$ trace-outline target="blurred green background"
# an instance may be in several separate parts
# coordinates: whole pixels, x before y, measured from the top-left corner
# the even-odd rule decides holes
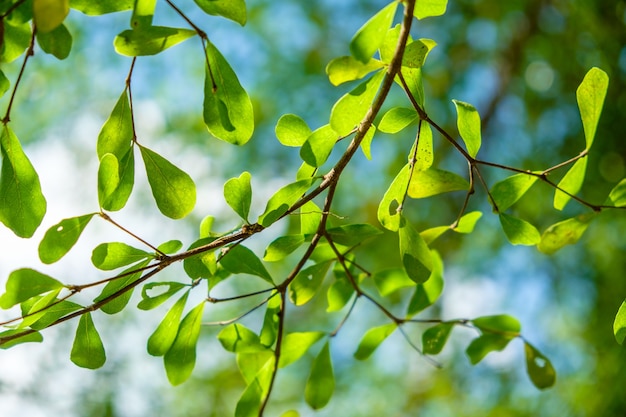
[[[626,296],[626,218],[622,211],[603,212],[578,244],[549,257],[531,248],[509,247],[481,189],[469,205],[486,213],[472,236],[445,236],[434,245],[444,258],[446,285],[442,299],[422,317],[459,318],[504,313],[520,318],[526,338],[551,359],[557,371],[557,386],[545,391],[535,390],[525,374],[522,343],[515,341],[503,353],[494,353],[472,368],[463,352],[473,333],[459,329],[437,360],[444,366],[440,371],[414,351],[398,333],[385,342],[368,362],[358,362],[351,357],[364,330],[386,320],[363,300],[331,345],[337,380],[335,395],[328,406],[315,414],[304,404],[303,391],[312,358],[321,346],[279,374],[268,416],[297,408],[303,416],[626,416],[626,354],[612,336],[614,315]],[[598,204],[625,174],[626,134],[626,1],[542,0],[512,1],[480,0],[451,0],[445,16],[414,22],[412,37],[434,39],[438,45],[429,56],[424,69],[427,114],[450,132],[457,132],[452,98],[475,104],[484,123],[481,158],[526,169],[544,169],[577,155],[585,146],[574,92],[588,69],[597,65],[609,74],[610,83],[581,197]],[[324,73],[325,65],[334,57],[347,54],[350,37],[385,1],[323,0],[317,2],[249,0],[246,27],[202,14],[190,1],[176,2],[226,56],[253,99],[258,126],[252,142],[240,149],[210,138],[201,119],[203,62],[198,40],[192,39],[157,56],[138,59],[133,81],[140,140],[163,153],[192,175],[199,186],[199,206],[184,224],[160,220],[141,181],[126,213],[114,217],[150,240],[176,238],[193,242],[199,220],[209,214],[217,216],[216,230],[235,228],[237,220],[222,203],[221,186],[226,179],[250,170],[259,214],[269,194],[291,179],[300,164],[297,150],[280,147],[272,129],[282,113],[297,113],[315,128],[327,123],[331,105],[352,86],[332,87]],[[0,354],[0,403],[31,416],[222,416],[231,414],[244,385],[233,358],[214,340],[219,328],[209,327],[199,345],[198,363],[192,379],[177,389],[168,386],[160,360],[145,354],[145,341],[167,310],[156,310],[156,317],[130,309],[117,316],[96,318],[107,348],[108,363],[96,373],[76,368],[68,361],[73,326],[51,329],[43,345],[16,348]],[[112,38],[128,26],[130,12],[91,18],[72,11],[66,23],[75,38],[70,58],[61,62],[38,51],[29,65],[13,111],[12,126],[40,172],[51,207],[45,221],[50,225],[62,218],[95,210],[95,139],[121,91],[131,60],[113,53]],[[360,154],[346,173],[335,209],[352,220],[376,222],[376,205],[405,160],[415,135],[409,131],[397,136],[376,135],[370,162]],[[571,202],[563,214],[552,209],[552,190],[539,184],[515,210],[542,230],[556,221],[589,210]],[[464,195],[453,193],[426,201],[410,200],[405,211],[421,229],[454,221]],[[122,238],[103,226],[95,226],[83,249],[53,271],[67,282],[96,280],[99,276],[88,268],[89,243]],[[324,315],[326,298],[321,294],[301,312],[294,311],[288,330],[333,330],[343,314]],[[21,256],[14,256],[13,238],[5,229],[0,233],[2,285],[10,270],[24,265],[36,266],[36,241],[18,242]],[[369,270],[398,265],[396,241],[391,236],[381,244],[362,246],[357,257]],[[435,156],[438,166],[463,174],[467,164],[435,133]],[[246,310],[253,301],[235,306],[208,306],[207,321],[226,319]],[[184,22],[160,1],[154,24],[184,27]],[[259,252],[279,231],[265,233],[250,245]],[[490,184],[507,175],[497,170],[483,170]],[[386,105],[409,105],[397,90]],[[14,81],[20,61],[1,68]],[[418,341],[424,326],[406,327],[413,340]],[[261,313],[246,317],[244,323],[256,329]],[[400,309],[408,297],[399,296],[385,301]],[[167,272],[163,279],[184,279],[181,272]],[[8,93],[0,102],[5,109]]]

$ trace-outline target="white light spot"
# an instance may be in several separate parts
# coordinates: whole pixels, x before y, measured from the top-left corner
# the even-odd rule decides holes
[[[534,90],[540,92],[546,92],[553,84],[555,76],[553,69],[546,63],[542,61],[535,61],[528,66],[525,73],[525,79],[528,86]]]

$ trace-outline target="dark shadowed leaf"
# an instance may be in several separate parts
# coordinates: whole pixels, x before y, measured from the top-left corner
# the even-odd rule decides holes
[[[474,339],[470,344],[466,350],[466,353],[469,358],[472,365],[479,363],[487,354],[493,351],[502,351],[512,339],[511,337],[505,336],[499,334],[487,333],[489,334],[484,334]]]
[[[404,219],[401,223],[399,231],[399,242],[401,259],[405,270],[410,279],[419,284],[426,282],[431,275],[433,267],[433,262],[431,252],[424,240],[408,221]]]
[[[54,56],[58,59],[62,60],[68,57],[72,46],[72,36],[65,25],[61,24],[51,31],[46,33],[42,32],[37,32],[37,41],[43,51]]]
[[[426,330],[422,336],[422,350],[424,354],[436,355],[440,353],[448,339],[452,329],[454,327],[454,323],[448,322],[442,322]]]
[[[525,343],[525,351],[527,372],[533,384],[539,389],[543,389],[553,386],[556,380],[556,373],[550,361],[533,346],[529,343]]]

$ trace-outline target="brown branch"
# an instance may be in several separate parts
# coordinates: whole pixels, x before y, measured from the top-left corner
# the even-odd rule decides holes
[[[5,115],[2,120],[2,122],[5,126],[10,120],[10,115],[18,87],[21,81],[24,74],[26,65],[30,57],[34,55],[34,49],[36,33],[36,28],[33,24],[33,27],[30,42],[28,47],[21,67],[19,72],[18,77],[14,85],[7,108]]]

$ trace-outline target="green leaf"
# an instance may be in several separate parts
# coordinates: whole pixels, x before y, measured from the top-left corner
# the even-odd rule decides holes
[[[613,326],[614,334],[617,341],[621,346],[626,338],[626,301],[624,301],[620,307],[616,315]]]
[[[153,16],[155,11],[157,0],[135,0],[131,20],[131,28],[143,28],[152,26]]]
[[[550,255],[556,252],[566,245],[571,244],[575,244],[582,236],[592,219],[596,217],[596,213],[580,215],[551,225],[542,235],[537,247],[540,252]]]
[[[140,269],[148,265],[149,260],[145,260],[135,265],[134,265],[120,274],[122,277],[111,280],[106,284],[99,296],[94,299],[94,302],[100,302],[122,290],[130,286],[136,281],[141,278],[143,273]],[[101,307],[101,311],[107,314],[116,314],[124,309],[128,303],[134,290],[132,288],[120,294],[110,301]]]
[[[586,142],[587,151],[592,145],[595,135],[597,126],[602,110],[609,82],[609,78],[607,74],[599,68],[593,67],[588,71],[576,92],[578,106],[580,111]]]
[[[399,132],[411,124],[418,120],[418,114],[413,108],[394,107],[385,113],[378,125],[378,129],[382,132],[387,133],[394,134]]]
[[[283,341],[279,363],[279,367],[285,367],[301,358],[310,348],[312,346],[324,336],[324,332],[295,332],[286,334]]]
[[[251,203],[252,191],[250,183],[251,177],[250,172],[245,171],[237,178],[230,178],[224,185],[224,196],[227,203],[241,218],[247,222]]]
[[[425,106],[425,96],[422,78],[422,72],[421,68],[416,68],[402,67],[402,74],[409,91],[415,99],[419,106],[423,109]],[[397,78],[394,80],[404,88],[404,85]],[[427,123],[425,126],[429,126]]]
[[[357,32],[351,41],[350,46],[351,54],[358,60],[364,63],[368,63],[383,41],[385,35],[392,24],[398,3],[393,1],[377,13],[364,24]]]
[[[183,243],[181,241],[177,240],[169,240],[159,245],[157,248],[160,252],[162,252],[166,254],[173,254],[177,252],[183,247]]]
[[[289,410],[279,416],[282,417],[300,417],[300,414],[295,410]]]
[[[425,355],[435,355],[440,353],[448,339],[452,329],[454,327],[454,323],[450,322],[442,322],[426,330],[422,336],[422,350]]]
[[[188,298],[189,291],[186,291],[167,312],[163,319],[149,338],[147,342],[147,352],[153,356],[163,356],[168,352],[177,336],[181,316]]]
[[[50,32],[62,24],[69,12],[69,0],[33,0],[33,18],[38,32],[45,33]]]
[[[150,186],[158,207],[162,214],[173,219],[179,219],[184,217],[191,212],[195,205],[196,199],[196,188],[194,183],[190,176],[161,156],[145,147],[141,146],[140,148]]]
[[[259,373],[268,363],[274,364],[274,352],[270,349],[266,349],[253,352],[254,353],[237,353],[236,358],[238,367],[245,381],[246,385],[252,384]]]
[[[315,410],[323,408],[329,401],[332,396],[335,386],[335,382],[330,351],[329,342],[327,341],[318,355],[313,362],[310,374],[305,387],[305,401]]]
[[[514,204],[534,185],[538,177],[521,173],[520,174],[516,174],[496,183],[491,189],[490,193],[494,200],[498,210],[501,212],[506,210]]]
[[[45,264],[51,264],[62,258],[75,244],[87,225],[96,213],[91,213],[86,215],[65,219],[48,229],[43,238],[39,246],[38,251],[40,260]]]
[[[308,165],[315,167],[319,167],[327,160],[330,155],[332,150],[338,139],[337,134],[331,127],[330,125],[324,125],[310,134],[300,150],[300,156]]]
[[[300,212],[300,219],[301,235],[311,235],[316,233],[320,223],[322,215],[322,211],[313,201],[309,201],[302,206]]]
[[[437,45],[436,42],[430,39],[418,39],[420,40],[415,40],[406,46],[402,61],[402,66],[410,68],[421,68],[429,52]]]
[[[105,350],[101,339],[95,327],[90,313],[86,313],[81,316],[79,322],[74,341],[71,351],[70,358],[73,363],[80,367],[91,369],[97,369],[104,365],[106,358]]]
[[[585,176],[588,157],[583,157],[577,161],[568,171],[558,184],[558,187],[573,195],[575,195],[581,189]],[[554,203],[554,207],[558,210],[562,210],[572,197],[557,189],[555,190]]]
[[[205,302],[203,301],[185,315],[180,325],[175,340],[171,347],[164,356],[164,363],[166,372],[169,382],[173,385],[179,385],[186,381],[190,376],[195,365],[196,357],[196,347],[201,328],[203,311]]]
[[[476,157],[478,151],[481,145],[481,122],[480,117],[476,109],[471,104],[456,100],[452,100],[455,105],[457,112],[457,126],[461,137],[466,145],[467,151],[471,157]]]
[[[413,198],[426,198],[443,193],[462,190],[468,190],[470,186],[469,182],[462,177],[454,173],[434,168],[414,172],[411,178],[408,190],[408,195]]]
[[[328,76],[331,83],[336,86],[346,82],[361,79],[371,72],[380,69],[384,66],[384,63],[375,59],[371,59],[364,63],[351,56],[341,56],[330,61],[326,68],[326,73]]]
[[[133,247],[121,242],[113,242],[109,243],[103,243],[99,245],[93,250],[91,259],[93,264],[99,269],[104,270],[112,270],[149,258],[153,258],[152,254]]]
[[[535,226],[524,220],[504,213],[500,213],[499,216],[502,228],[509,242],[514,245],[535,245],[541,242],[541,236]]]
[[[466,351],[472,365],[479,363],[487,354],[493,351],[502,351],[512,339],[511,337],[503,336],[502,335],[489,333],[490,334],[484,334],[472,340]]]
[[[42,193],[38,175],[24,152],[18,139],[8,126],[4,123],[0,137],[0,148],[2,156],[2,167],[0,173],[0,221],[18,236],[25,238],[31,237],[40,224],[46,211],[46,201]]]
[[[316,293],[321,285],[329,269],[331,262],[327,260],[327,262],[318,263],[302,269],[296,276],[289,286],[289,297],[293,304],[297,306],[303,305],[310,301]]]
[[[253,380],[245,390],[237,404],[235,411],[235,417],[258,417],[262,400],[267,395],[274,370],[275,361],[273,355],[263,366],[255,376]]]
[[[267,347],[262,344],[258,335],[243,325],[238,323],[234,323],[227,326],[218,334],[217,338],[225,350],[236,353],[252,353],[267,350]]]
[[[434,304],[441,294],[444,286],[443,271],[444,266],[441,257],[437,251],[432,250],[431,254],[433,262],[433,267],[431,275],[425,283],[417,285],[415,292],[410,301],[407,310],[407,316],[411,317]]]
[[[46,307],[45,313],[29,325],[32,329],[39,330],[44,329],[59,319],[84,307],[80,305],[66,300],[62,301],[58,299],[53,300],[48,307]],[[34,297],[21,304],[23,311],[23,316],[27,312],[33,310],[36,304],[46,297]],[[58,289],[53,291],[49,294],[57,293]]]
[[[4,34],[2,48],[0,48],[0,62],[5,63],[9,63],[21,56],[28,47],[30,43],[31,33],[31,27],[29,23],[12,23],[10,19],[3,19],[4,29],[3,36]]]
[[[246,25],[247,17],[245,0],[194,0],[199,7],[206,13],[212,15],[225,17],[238,23],[242,26]]]
[[[1,97],[9,90],[10,86],[11,85],[9,80],[4,73],[0,69],[0,97]]]
[[[80,0],[70,0],[70,7],[79,11],[87,15],[98,15],[134,9],[133,8],[135,0],[110,0],[106,1]]]
[[[144,310],[150,310],[156,308],[187,285],[176,282],[154,282],[143,285],[141,294],[142,300],[138,303],[137,308]],[[166,287],[163,291],[155,295],[149,294],[149,292],[156,288],[160,288],[161,287]]]
[[[49,292],[42,296],[32,298],[21,304],[22,311],[26,311],[26,314],[22,314],[23,318],[18,327],[22,329],[31,326],[31,324],[35,323],[47,314],[47,309],[51,307],[54,303],[58,302],[58,296],[62,289],[61,287],[57,289]],[[32,304],[29,308],[26,308],[26,304]]]
[[[350,246],[358,245],[369,238],[382,234],[381,230],[369,224],[349,224],[344,226],[334,227],[327,230],[327,231],[332,241],[341,245]]]
[[[33,342],[43,342],[43,336],[37,331],[30,333],[24,335],[16,338],[9,341],[4,342],[3,339],[17,334],[24,333],[25,330],[17,329],[0,332],[0,349],[7,349],[16,345],[24,343]]]
[[[354,293],[354,288],[347,278],[337,278],[328,289],[327,294],[327,300],[328,306],[326,310],[328,312],[333,312],[341,310],[349,301]]]
[[[368,160],[372,160],[371,149],[371,144],[376,132],[376,127],[372,124],[368,130],[362,138],[360,146],[363,153]]]
[[[380,295],[384,297],[389,295],[400,289],[407,287],[415,287],[415,282],[409,278],[405,270],[397,268],[387,269],[379,271],[373,274],[372,278]]]
[[[133,148],[128,148],[120,161],[116,156],[110,153],[105,154],[101,157],[98,172],[98,200],[101,208],[111,211],[116,211],[122,209],[128,201],[134,185],[134,155]]]
[[[47,275],[41,273],[32,269],[24,268],[12,272],[9,276],[6,282],[6,292],[0,296],[0,308],[7,309],[15,305],[23,302],[35,296],[64,287],[61,282]]]
[[[482,212],[478,211],[472,211],[474,212],[467,213],[460,218],[458,224],[452,230],[458,233],[468,234],[473,232],[475,226],[478,221],[482,216]]]
[[[414,16],[419,19],[422,19],[426,17],[437,16],[443,15],[446,11],[448,0],[420,0],[416,2],[414,10]]]
[[[296,235],[291,235],[281,236],[272,241],[268,247],[266,248],[263,260],[267,262],[273,262],[280,261],[300,247],[305,241],[305,237],[300,234]]]
[[[519,336],[521,329],[521,324],[517,319],[509,315],[502,314],[500,315],[483,316],[472,320],[472,324],[482,331],[485,332],[495,333],[501,335],[511,337]]]
[[[51,31],[49,32],[37,32],[36,37],[39,45],[43,51],[54,56],[58,59],[62,60],[68,57],[72,46],[72,36],[65,25],[61,24]]]
[[[419,140],[417,152],[415,156],[414,166],[416,171],[421,171],[428,170],[432,165],[434,160],[433,147],[433,139],[431,127],[428,123],[421,123]],[[411,153],[411,159],[413,154]]]
[[[408,221],[404,219],[401,223],[399,231],[399,242],[401,259],[405,270],[410,279],[419,284],[426,282],[431,275],[433,267],[432,253],[422,238]]]
[[[278,333],[280,317],[279,317],[282,307],[282,298],[276,295],[279,293],[274,292],[272,298],[267,302],[267,306],[261,331],[259,337],[261,344],[268,347],[273,345],[276,340]]]
[[[210,133],[217,138],[236,145],[243,145],[251,138],[254,128],[254,117],[252,104],[248,95],[241,85],[235,73],[225,59],[213,44],[208,43],[206,51],[209,63],[206,73],[204,91],[204,102],[203,109],[204,121]]]
[[[611,191],[604,205],[612,205],[616,207],[622,207],[626,206],[626,178],[620,181]]]
[[[312,178],[307,178],[287,185],[278,190],[269,200],[267,204],[264,213],[258,218],[258,223],[265,227],[267,227],[276,221],[287,212],[288,209],[299,200],[312,184],[315,180]]]
[[[556,380],[556,373],[550,361],[533,346],[525,341],[525,351],[527,372],[533,384],[540,389],[544,389],[553,386]]]
[[[229,247],[225,255],[221,258],[220,263],[225,269],[234,274],[248,274],[258,276],[273,285],[273,281],[271,276],[259,258],[249,249],[241,245],[237,245]]]
[[[294,147],[302,146],[312,132],[306,122],[298,116],[294,114],[286,114],[280,117],[275,128],[275,134],[281,144]]]
[[[375,97],[384,76],[384,71],[380,70],[368,79],[361,83],[351,91],[343,96],[336,102],[331,111],[330,120],[330,125],[335,132],[340,136],[346,136],[352,132],[359,124],[365,116]]]
[[[400,225],[402,206],[409,182],[411,172],[410,167],[407,163],[400,171],[397,175],[384,195],[383,199],[379,205],[377,213],[378,219],[382,226],[391,231],[398,231]]]
[[[132,116],[128,94],[128,90],[124,89],[114,107],[109,117],[105,122],[99,134],[97,142],[97,155],[100,160],[105,154],[110,153],[114,155],[119,162],[130,149],[134,134],[132,120]]]
[[[184,270],[191,279],[208,278],[214,275],[217,271],[217,264],[214,251],[206,251],[197,255],[184,259],[183,264]],[[217,238],[212,237],[200,239],[190,245],[189,250],[209,244]]]
[[[371,355],[378,347],[390,334],[394,332],[397,327],[396,323],[391,323],[371,328],[366,332],[360,342],[356,352],[355,351],[354,357],[359,360],[364,360],[370,357]]]
[[[187,29],[157,26],[147,26],[123,31],[114,38],[114,46],[117,53],[130,57],[155,55],[195,35],[195,31]]]
[[[427,229],[420,232],[420,235],[424,240],[427,245],[429,245],[446,232],[452,228],[449,226],[437,226],[432,228]]]

